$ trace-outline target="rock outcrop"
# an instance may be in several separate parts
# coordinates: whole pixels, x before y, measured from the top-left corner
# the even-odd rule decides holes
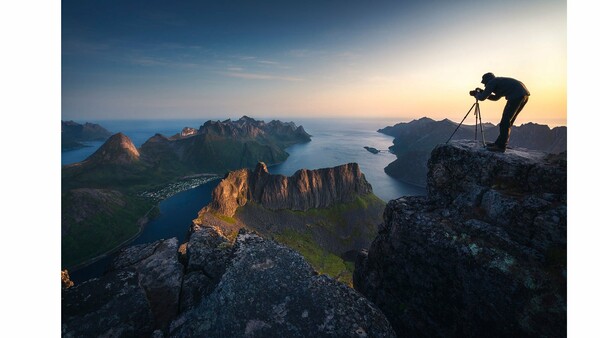
[[[185,137],[190,136],[197,134],[198,130],[194,128],[188,127],[184,127],[181,132],[180,135],[181,137]]]
[[[283,246],[254,234],[241,230],[235,242],[231,260],[217,287],[194,308],[181,314],[170,326],[169,337],[214,337],[227,336],[234,337],[251,336],[266,337],[270,336],[287,337],[325,336],[344,337],[395,337],[394,333],[384,315],[368,301],[353,290],[323,275],[318,276],[299,254]]]
[[[200,228],[190,236],[189,241],[178,248],[176,238],[131,247],[122,251],[112,264],[112,269],[103,276],[62,290],[62,337],[94,336],[135,337],[163,336],[168,337],[208,337],[277,336],[294,337],[317,336],[352,337],[395,337],[395,333],[384,315],[369,301],[352,289],[325,276],[318,276],[299,254],[288,248],[242,229],[233,243],[208,228]]]
[[[439,145],[432,151],[428,166],[428,197],[403,197],[389,202],[384,213],[384,221],[368,252],[363,252],[358,259],[354,276],[354,286],[384,311],[398,335],[414,336],[474,337],[479,336],[566,336],[566,155],[553,155],[520,149],[510,149],[504,154],[487,151],[473,141],[456,141],[446,145]]]
[[[401,123],[383,128],[377,131],[394,137],[394,145],[390,147],[390,151],[397,155],[397,159],[385,168],[386,173],[401,180],[421,186],[426,186],[427,163],[432,150],[438,144],[446,142],[456,129],[453,140],[473,140],[475,133],[474,126],[464,124],[457,130],[458,124],[447,119],[436,121],[425,117],[408,123]],[[524,148],[551,153],[560,153],[566,151],[567,145],[567,127],[550,128],[546,125],[530,123],[512,127],[509,146],[516,148]],[[483,127],[486,141],[494,141],[498,136],[499,128],[490,123],[485,123]]]
[[[69,270],[63,269],[65,270],[61,270],[61,287],[64,288],[68,288],[73,286],[74,284],[74,283],[70,278],[68,271]]]
[[[62,337],[101,336],[121,337],[125,336],[148,337],[154,330],[166,328],[178,313],[179,297],[184,266],[177,259],[177,238],[131,247],[122,251],[114,260],[111,271],[99,278],[95,278],[64,290],[62,294]]]
[[[243,169],[228,173],[213,191],[213,198],[209,208],[214,211],[227,216],[233,216],[238,207],[243,206],[250,200],[260,204],[267,209],[278,210],[284,209],[305,211],[312,208],[323,208],[331,206],[336,203],[343,203],[352,201],[355,197],[372,193],[372,188],[356,163],[350,163],[334,167],[314,170],[301,169],[289,177],[281,175],[272,175],[268,173],[266,164],[260,162],[253,171]]]

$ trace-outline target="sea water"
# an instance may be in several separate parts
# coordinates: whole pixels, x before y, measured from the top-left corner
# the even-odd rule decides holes
[[[302,125],[311,136],[311,142],[290,146],[286,150],[290,155],[285,162],[268,167],[269,173],[276,174],[291,175],[301,168],[312,169],[331,167],[351,162],[358,163],[368,182],[372,185],[374,193],[385,201],[403,196],[418,195],[426,195],[425,189],[401,182],[387,175],[384,171],[385,166],[397,158],[386,150],[392,145],[393,138],[377,132],[377,130],[403,121],[374,119],[293,119],[297,126]],[[148,243],[164,238],[178,237],[180,243],[184,241],[191,222],[201,208],[210,202],[211,192],[219,182],[216,180],[177,194],[160,202],[160,215],[148,223],[142,233],[130,245]],[[122,132],[130,138],[136,147],[140,147],[147,139],[158,133],[171,137],[185,127],[199,128],[206,120],[172,120],[166,121],[154,120],[152,121],[80,121],[97,123],[113,133]],[[112,254],[83,268],[70,272],[72,280],[77,283],[102,275],[112,258]],[[72,151],[62,152],[62,165],[84,160],[101,146],[102,142],[94,142],[88,147]],[[383,151],[375,154],[364,149],[366,145]]]

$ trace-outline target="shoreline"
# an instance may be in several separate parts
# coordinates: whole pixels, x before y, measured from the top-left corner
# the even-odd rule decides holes
[[[71,273],[86,267],[118,251],[132,242],[140,236],[145,229],[150,220],[147,215],[154,209],[159,207],[160,201],[154,205],[141,217],[137,221],[140,225],[137,232],[134,235],[117,246],[107,251],[85,261],[77,264],[71,267],[66,267],[62,269],[67,270]]]
[[[132,236],[115,247],[75,265],[68,267],[63,267],[62,270],[66,269],[70,273],[75,272],[95,263],[104,258],[122,249],[137,239],[142,233],[151,220],[147,216],[156,208],[158,208],[160,213],[159,206],[161,202],[181,192],[197,188],[197,187],[211,182],[221,177],[217,174],[195,174],[180,178],[177,182],[181,182],[189,179],[205,177],[211,177],[207,180],[198,185],[190,186],[186,189],[178,190],[176,193],[163,196],[163,198],[159,199],[146,213],[137,220],[139,224],[138,231]],[[153,198],[148,196],[147,198]]]

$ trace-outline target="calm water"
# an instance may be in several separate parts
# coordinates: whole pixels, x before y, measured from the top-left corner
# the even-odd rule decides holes
[[[294,119],[295,124],[303,126],[308,133],[312,135],[312,142],[295,145],[285,149],[291,155],[284,163],[269,167],[270,173],[289,175],[302,168],[313,169],[330,167],[350,162],[358,163],[367,180],[371,183],[375,194],[385,201],[407,195],[425,195],[425,189],[398,181],[385,174],[384,167],[394,160],[395,156],[387,152],[373,154],[365,150],[364,145],[385,151],[392,144],[393,138],[376,132],[376,130],[403,121],[393,120],[362,120]],[[161,213],[159,217],[149,222],[142,233],[131,245],[153,242],[162,238],[177,237],[181,243],[185,238],[188,228],[200,209],[210,202],[211,192],[218,183],[218,180],[175,195],[161,202],[160,207]],[[135,145],[139,147],[150,137],[157,133],[169,136],[177,133],[185,126],[197,128],[206,120],[175,120],[173,121],[86,121],[98,123],[113,133],[122,132],[131,138]],[[70,272],[72,279],[76,283],[101,275],[112,259],[111,255],[84,268]],[[100,147],[101,142],[97,142],[86,148],[62,153],[62,165],[83,160]]]
[[[298,125],[302,125],[308,133],[312,135],[312,142],[294,145],[285,150],[291,155],[284,163],[268,168],[271,173],[290,175],[301,168],[312,169],[331,167],[351,162],[358,163],[367,180],[373,187],[374,193],[385,201],[407,195],[425,195],[425,189],[401,182],[387,175],[383,169],[397,157],[386,150],[392,145],[393,137],[378,133],[378,129],[400,122],[391,120],[347,120],[321,119],[319,120],[294,120]],[[363,147],[368,146],[387,151],[376,154],[372,154]]]

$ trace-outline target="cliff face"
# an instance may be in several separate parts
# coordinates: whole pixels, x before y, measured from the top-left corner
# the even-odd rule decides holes
[[[356,163],[350,163],[331,168],[312,170],[301,169],[290,177],[269,174],[266,165],[260,162],[253,171],[246,169],[230,172],[213,191],[213,198],[210,208],[214,211],[227,216],[233,216],[239,206],[243,206],[250,200],[259,203],[267,209],[276,210],[286,209],[303,211],[313,208],[323,208],[338,203],[350,202],[357,196],[365,195],[372,192],[372,188]]]
[[[446,142],[459,125],[447,119],[437,121],[427,118],[422,118],[408,123],[401,123],[378,130],[380,132],[394,137],[394,145],[389,149],[397,155],[397,160],[389,164],[385,169],[386,173],[401,180],[421,186],[425,186],[427,177],[427,162],[432,151],[436,145]],[[509,146],[515,148],[523,148],[551,153],[560,153],[566,151],[567,147],[566,127],[556,127],[551,129],[547,126],[533,123],[527,123],[512,128]],[[456,140],[473,140],[475,135],[474,126],[462,124],[452,139]],[[498,136],[499,128],[487,122],[483,127],[486,141],[494,141]]]
[[[396,332],[410,336],[566,336],[566,155],[550,155],[532,151],[510,150],[503,154],[488,152],[472,141],[456,141],[446,145],[437,146],[431,154],[427,179],[428,197],[405,197],[389,202],[384,213],[384,221],[368,252],[359,257],[354,276],[354,286],[381,308],[390,320]]]
[[[354,290],[323,275],[317,275],[299,254],[288,248],[254,234],[241,230],[233,243],[218,235],[212,228],[201,228],[190,236],[189,241],[178,248],[176,238],[130,247],[120,253],[104,276],[62,290],[62,337],[94,336],[129,337],[236,337],[249,336],[268,337],[273,336],[296,337],[319,336],[354,337],[395,337],[395,333],[384,315],[370,302]]]

